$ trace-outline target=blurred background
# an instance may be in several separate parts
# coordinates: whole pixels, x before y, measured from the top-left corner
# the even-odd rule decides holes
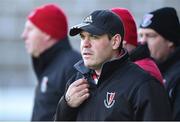
[[[31,66],[31,58],[26,52],[23,41],[20,36],[23,30],[25,21],[27,16],[32,9],[37,6],[47,3],[56,3],[62,8],[63,8],[67,16],[70,27],[81,22],[83,18],[93,11],[97,9],[109,9],[113,7],[123,7],[129,9],[133,14],[135,19],[138,27],[144,14],[155,9],[166,6],[175,7],[180,17],[180,0],[1,0],[0,7],[0,121],[9,120],[9,121],[14,120],[19,121],[17,120],[29,121],[31,116],[32,109],[33,103],[35,86],[37,82]],[[72,45],[74,49],[79,51],[79,42],[77,37],[70,38]]]

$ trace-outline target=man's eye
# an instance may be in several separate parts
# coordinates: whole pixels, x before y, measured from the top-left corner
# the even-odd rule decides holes
[[[81,34],[80,33],[80,38],[83,39],[85,38],[85,36]]]
[[[150,38],[156,38],[158,36],[156,34],[152,34],[147,36]]]
[[[143,37],[143,34],[141,34],[137,35],[141,38]]]

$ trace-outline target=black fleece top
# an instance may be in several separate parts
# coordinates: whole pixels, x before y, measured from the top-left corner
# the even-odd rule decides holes
[[[73,66],[77,61],[81,59],[80,54],[73,50],[72,49],[69,43],[69,42],[68,38],[64,38],[66,39],[61,40],[56,44],[54,46],[47,50],[43,53],[37,58],[32,58],[35,73],[37,77],[38,81],[36,88],[34,104],[33,112],[32,117],[32,121],[43,121],[47,120],[49,121],[53,120],[57,105],[59,100],[63,94],[65,89],[65,85],[69,78],[70,77],[75,73]]]
[[[171,102],[173,110],[173,120],[180,120],[180,47],[178,47],[166,60],[158,65],[161,71],[165,81],[165,86],[169,95]]]

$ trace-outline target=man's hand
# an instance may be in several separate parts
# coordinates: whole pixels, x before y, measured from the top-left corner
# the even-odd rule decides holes
[[[79,79],[72,83],[69,87],[65,95],[65,100],[66,98],[67,103],[69,106],[74,108],[79,106],[82,103],[88,98],[90,94],[89,93],[89,85],[86,79],[82,78],[83,79]]]

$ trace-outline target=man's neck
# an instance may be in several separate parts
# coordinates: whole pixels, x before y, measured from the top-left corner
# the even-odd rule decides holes
[[[101,69],[97,70],[95,70],[95,72],[99,77],[101,73]]]
[[[124,53],[123,49],[120,53],[119,51],[115,53],[115,54],[109,61],[117,59],[122,55],[124,54]],[[100,76],[102,69],[102,65],[99,69],[95,69],[96,74],[99,76]],[[107,62],[107,61],[106,60],[106,62]]]

